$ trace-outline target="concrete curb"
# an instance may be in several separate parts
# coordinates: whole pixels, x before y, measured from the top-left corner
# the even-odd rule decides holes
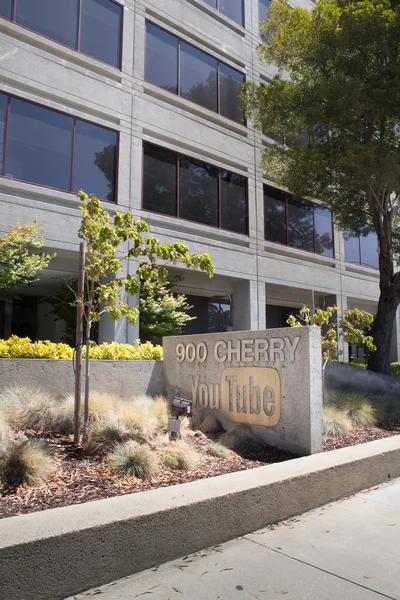
[[[318,454],[260,468],[155,490],[4,519],[0,521],[1,597],[10,600],[60,600],[77,593],[253,531],[266,525],[306,511],[396,477],[400,477],[400,435],[332,452]]]

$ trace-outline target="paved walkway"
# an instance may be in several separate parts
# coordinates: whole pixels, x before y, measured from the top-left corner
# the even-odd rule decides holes
[[[208,550],[161,566],[155,570],[146,571],[76,597],[76,600],[87,600],[93,593],[103,600],[132,600],[136,598],[154,600],[276,600],[282,597],[297,600],[378,600],[384,598],[400,600],[400,479],[390,483],[303,515],[296,519],[257,532]]]

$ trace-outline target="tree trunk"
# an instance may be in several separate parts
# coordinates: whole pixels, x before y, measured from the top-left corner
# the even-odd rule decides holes
[[[393,326],[399,301],[395,292],[390,287],[387,294],[381,293],[379,300],[377,313],[373,324],[372,333],[377,350],[370,353],[368,364],[368,369],[386,375],[390,375],[390,354]]]
[[[86,346],[85,369],[85,386],[84,409],[84,415],[83,432],[82,439],[84,443],[87,442],[88,437],[89,417],[89,402],[90,380],[90,342],[91,324],[90,317],[87,323],[86,334]]]
[[[83,242],[80,243],[79,258],[79,265],[78,288],[77,292],[78,298],[82,303],[78,303],[76,309],[77,313],[76,318],[76,339],[75,382],[75,393],[74,416],[74,443],[79,445],[80,439],[81,411],[81,391],[82,369],[82,355],[83,333],[83,317],[82,312],[84,297],[84,277],[85,273],[84,269],[85,259],[85,251]]]

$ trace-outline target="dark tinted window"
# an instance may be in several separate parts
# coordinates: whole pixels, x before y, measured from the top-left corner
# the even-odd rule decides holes
[[[242,87],[245,79],[243,74],[232,68],[222,63],[220,65],[220,114],[238,122],[243,122],[243,111],[240,106],[239,95],[242,91]]]
[[[364,266],[379,268],[378,243],[377,236],[375,232],[371,232],[365,237],[360,237],[361,255],[361,264]]]
[[[116,67],[120,67],[121,38],[122,22],[122,7],[115,3],[108,0],[82,0],[82,5],[80,47],[81,52],[101,61]],[[60,0],[67,4],[69,3],[64,0]]]
[[[155,26],[150,23],[146,23],[146,58],[145,77],[147,81],[176,94],[178,93],[178,39],[174,36]]]
[[[116,154],[117,134],[115,132],[93,124],[77,120],[76,127],[75,157],[74,164],[74,191],[84,190],[86,193],[95,195],[99,198],[113,202],[115,198],[116,160]]]
[[[0,175],[4,174],[3,173],[4,159],[4,150],[5,138],[6,122],[7,112],[8,98],[5,94],[0,94]]]
[[[184,42],[180,42],[180,95],[204,107],[216,112],[218,111],[217,94],[217,60],[203,52]]]
[[[143,185],[143,209],[169,215],[176,216],[177,189],[177,156],[174,152],[148,144],[144,144],[144,162]]]
[[[219,0],[219,8],[220,12],[234,21],[239,24],[244,26],[243,0]]]
[[[333,238],[332,217],[331,213],[328,209],[321,207],[315,207],[314,211],[315,219],[316,253],[324,256],[333,257]]]
[[[218,206],[218,169],[215,167],[188,157],[180,156],[180,194],[179,217],[200,223],[217,227],[219,223]]]
[[[265,186],[264,195],[265,238],[269,241],[283,244],[287,244],[286,225],[286,198],[284,193],[279,190]]]
[[[13,0],[0,0],[0,16],[4,17],[11,20],[13,16]]]
[[[289,245],[296,248],[310,251],[314,251],[314,233],[313,208],[311,204],[301,201],[290,200],[288,203],[288,231]]]
[[[221,211],[221,227],[227,230],[234,231],[238,233],[247,234],[247,182],[246,178],[232,172],[220,170],[220,177]]]
[[[217,8],[217,0],[204,0],[205,2],[214,8]]]
[[[73,48],[77,48],[78,22],[78,0],[17,0],[16,22],[21,25],[58,42]]]
[[[73,118],[56,112],[12,97],[8,137],[8,143],[6,165],[6,176],[29,182],[64,190],[70,190],[72,146]]]

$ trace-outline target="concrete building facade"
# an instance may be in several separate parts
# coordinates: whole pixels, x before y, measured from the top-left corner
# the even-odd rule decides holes
[[[76,275],[80,213],[76,192],[80,187],[101,197],[110,212],[129,210],[152,225],[152,233],[163,241],[181,240],[194,252],[210,252],[217,270],[213,280],[200,273],[173,269],[184,277],[175,290],[188,295],[198,319],[187,328],[187,332],[259,329],[284,325],[287,313],[308,303],[313,290],[316,305],[332,305],[376,311],[379,288],[375,239],[345,241],[342,233],[331,227],[330,214],[317,204],[300,204],[275,186],[259,167],[262,149],[274,141],[244,122],[235,96],[243,81],[252,80],[267,83],[275,71],[258,63],[256,47],[259,42],[259,20],[269,1],[265,0],[97,0],[8,0],[0,5],[0,153],[1,234],[13,224],[38,219],[48,248],[58,254],[37,284],[14,300],[0,300],[0,337],[15,333],[35,338],[59,340],[63,325],[47,316],[48,305],[37,302]],[[133,341],[138,335],[137,328],[101,319],[98,340]],[[393,359],[397,359],[400,347],[397,322],[393,345]]]

